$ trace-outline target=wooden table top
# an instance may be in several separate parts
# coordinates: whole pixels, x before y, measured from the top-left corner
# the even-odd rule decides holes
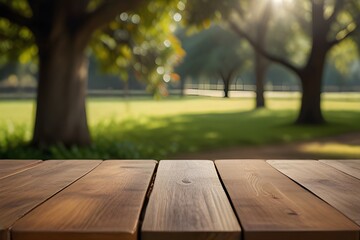
[[[0,240],[116,240],[159,240],[163,239],[176,240],[257,240],[261,239],[292,240],[338,239],[345,240],[360,240],[360,160],[218,160],[214,162],[206,160],[163,160],[159,162],[148,160],[0,160]]]

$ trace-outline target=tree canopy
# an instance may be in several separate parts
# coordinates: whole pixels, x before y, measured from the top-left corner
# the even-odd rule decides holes
[[[109,23],[107,27],[98,31],[91,44],[93,52],[100,61],[101,67],[104,71],[120,75],[123,80],[127,80],[129,72],[133,74],[140,80],[148,84],[150,90],[156,94],[161,94],[161,90],[165,89],[164,85],[172,80],[178,80],[179,77],[174,73],[174,68],[181,60],[185,54],[179,41],[174,34],[177,22],[181,20],[181,14],[183,10],[177,1],[168,4],[164,4],[156,1],[151,1],[146,8],[142,8],[138,13],[129,13],[125,12],[120,14],[115,21]]]

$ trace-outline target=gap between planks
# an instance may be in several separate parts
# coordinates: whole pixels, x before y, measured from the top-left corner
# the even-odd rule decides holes
[[[18,220],[55,195],[98,165],[102,161],[93,161],[89,164],[83,160],[69,161],[65,160],[50,160],[43,162],[37,167],[22,172],[0,180],[1,184],[0,189],[0,240],[8,240],[10,237],[9,228]]]
[[[73,240],[84,240],[98,238],[109,240],[114,240],[118,239],[127,240],[133,240],[137,239],[138,235],[140,213],[144,205],[144,200],[156,165],[155,161],[143,160],[108,160],[103,162],[95,169],[85,176],[66,188],[34,210],[15,224],[12,230],[12,236],[13,240],[42,240],[49,239],[58,240],[62,239]]]
[[[360,226],[360,180],[333,167],[315,160],[268,160],[267,162],[279,171],[327,203],[337,209],[354,222]]]
[[[0,180],[7,177],[17,174],[30,169],[37,166],[41,163],[42,163],[42,160],[15,160],[5,159],[1,159],[0,162]]]
[[[325,203],[315,195],[300,186],[289,178],[272,167],[263,160],[217,160],[215,163],[221,178],[238,215],[243,231],[243,235],[247,240],[272,239],[283,240],[292,239],[351,239],[358,240],[359,234],[359,227],[345,217],[338,211],[329,205]]]
[[[149,201],[141,231],[141,240],[150,240],[171,239],[175,240],[184,239],[199,239],[203,240],[208,239],[216,240],[233,239],[240,240],[240,226],[220,181],[213,162],[205,160],[162,160],[159,165],[154,185],[154,188]]]

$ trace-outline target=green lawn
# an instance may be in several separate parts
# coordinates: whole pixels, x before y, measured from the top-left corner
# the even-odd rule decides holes
[[[133,99],[93,98],[88,100],[88,116],[94,143],[90,148],[83,149],[75,148],[68,150],[61,146],[55,147],[45,152],[28,148],[23,144],[30,139],[33,122],[34,105],[32,100],[4,100],[0,101],[0,157],[19,158],[135,158],[167,158],[183,152],[190,152],[234,146],[258,145],[308,139],[355,131],[360,131],[360,94],[329,94],[324,96],[323,107],[328,124],[319,127],[311,126],[297,126],[290,124],[295,120],[299,104],[299,97],[276,97],[268,98],[268,108],[257,111],[253,110],[254,100],[249,98],[236,98],[230,99],[195,97],[189,97],[182,99],[174,97],[158,101],[146,98]]]

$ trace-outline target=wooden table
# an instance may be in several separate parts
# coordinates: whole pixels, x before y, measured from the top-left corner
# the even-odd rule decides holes
[[[51,160],[46,161],[32,160],[0,160],[0,240],[114,240],[129,240],[133,239],[156,240],[240,240],[263,240],[268,239],[285,240],[316,240],[321,239],[360,240],[360,160],[218,160],[214,162],[205,160],[165,160],[158,162],[151,160]]]

